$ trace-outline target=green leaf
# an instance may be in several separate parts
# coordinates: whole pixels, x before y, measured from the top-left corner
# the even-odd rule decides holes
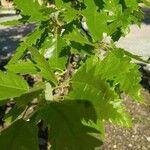
[[[9,62],[8,65],[11,64],[16,63],[20,58],[24,56],[27,49],[27,43],[29,47],[30,46],[31,46],[37,43],[35,42],[42,37],[41,36],[44,31],[44,29],[40,29],[37,27],[33,33],[31,33],[27,36],[23,38],[21,44],[20,42],[20,46],[16,49],[16,53],[15,54]]]
[[[62,12],[61,16],[63,17],[63,21],[66,21],[64,22],[69,23],[74,20],[77,16],[78,13],[79,15],[79,10],[77,10],[73,8],[73,4],[74,2],[59,0],[55,0],[55,4],[57,8],[61,10]]]
[[[107,17],[107,22],[109,22],[109,24],[107,26],[108,30],[107,28],[107,34],[110,35],[114,33],[115,31],[116,33],[117,28],[121,27],[121,22],[122,24],[121,17],[123,13],[122,10],[122,5],[118,3],[120,3],[120,1],[116,0],[110,0],[108,3],[108,0],[104,0],[105,4],[104,5],[104,11],[107,12],[108,18]]]
[[[39,150],[38,145],[38,141],[37,134],[38,136],[37,129],[36,125],[29,122],[27,122],[23,120],[18,120],[9,127],[4,130],[0,133],[0,141],[1,149],[4,150],[35,150]]]
[[[64,70],[66,68],[66,64],[68,59],[67,54],[68,56],[68,51],[66,47],[66,43],[64,39],[58,35],[57,35],[53,38],[52,45],[51,43],[52,47],[46,52],[49,53],[51,52],[51,56],[52,55],[49,59],[49,61],[48,61],[51,67],[55,70],[55,69],[59,69]]]
[[[150,61],[148,60],[146,60],[142,59],[142,56],[140,56],[130,53],[129,51],[123,50],[125,54],[126,55],[138,61],[140,61],[144,63],[150,64]]]
[[[55,0],[55,4],[57,8],[61,8],[62,7],[64,3],[63,4],[63,0]]]
[[[51,50],[53,47],[53,38],[52,40],[53,35],[48,35],[42,43],[40,48],[39,51],[46,59],[49,59],[52,55],[52,50]]]
[[[90,42],[89,41],[86,36],[82,35],[80,31],[76,28],[74,26],[74,30],[73,31],[68,33],[64,35],[64,37],[66,40],[73,41],[79,43],[81,43],[83,45],[87,44],[92,46],[94,45]]]
[[[22,0],[13,0],[17,8],[17,9],[21,10],[21,14],[23,15],[30,16],[29,20],[32,21],[41,21],[46,19],[47,17],[48,16],[44,16],[41,11],[40,12],[41,7],[38,2],[37,0],[24,0],[26,1]]]
[[[71,50],[70,50],[73,54],[77,54],[75,53],[82,55],[86,55],[84,54],[88,55],[91,54],[89,55],[94,54],[94,51],[95,47],[87,44],[83,45],[80,43],[75,42],[71,41],[70,46],[71,46]]]
[[[129,0],[125,0],[125,2],[126,6],[135,10],[139,9],[138,8],[138,4],[137,0],[131,0],[133,1]]]
[[[108,13],[109,18],[108,19],[109,22],[115,21],[115,20],[119,21],[120,17],[122,14],[122,5],[118,4],[121,3],[117,0],[110,0],[108,3],[108,0],[104,0],[105,4],[104,7],[104,11]]]
[[[11,123],[15,120],[21,115],[22,115],[23,111],[26,109],[27,105],[29,106],[31,105],[31,101],[32,103],[36,98],[37,102],[39,98],[40,98],[41,94],[45,87],[45,85],[41,84],[40,85],[36,86],[38,85],[34,85],[34,87],[32,89],[31,88],[29,92],[24,94],[19,97],[14,98],[15,105],[14,106],[7,114],[6,113],[3,119],[5,120],[6,124],[10,124]]]
[[[36,68],[37,66],[40,70],[40,74],[46,79],[54,83],[56,83],[56,79],[53,72],[52,71],[51,67],[44,57],[45,56],[41,55],[37,49],[33,47],[28,47],[28,48],[32,55],[33,59],[36,63]]]
[[[125,52],[121,49],[116,49],[112,51],[111,51],[107,57],[100,63],[99,67],[99,71],[101,71],[102,78],[108,80],[106,79],[114,81],[114,85],[120,84],[120,89],[137,101],[141,102],[143,101],[143,97],[141,94],[141,87],[139,83],[140,83],[141,79],[141,75],[138,69],[139,69],[139,66],[133,63],[131,63],[131,58],[127,56],[126,56]]]
[[[81,33],[78,28],[77,29],[74,25],[73,30],[73,31],[68,32],[71,28],[71,24],[70,27],[67,28],[67,30],[64,35],[63,38],[70,43],[71,51],[71,52],[75,53],[86,54],[92,54],[94,51],[94,44],[90,42],[86,36],[82,34]]]
[[[37,74],[38,70],[32,62],[28,61],[18,61],[17,63],[13,64],[9,63],[11,64],[6,65],[6,67],[5,67],[8,71],[16,73],[20,73],[21,75],[30,74]]]
[[[56,103],[58,102],[51,103],[46,105],[38,112],[41,119],[45,121],[45,122],[49,128],[49,138],[51,145],[51,150],[81,150],[91,150],[101,145],[102,143],[100,139],[100,135],[103,130],[98,128],[102,126],[100,122],[96,124],[96,115],[94,110],[91,104],[86,101],[63,101],[63,102]]]
[[[66,9],[62,15],[63,16],[63,20],[67,23],[69,23],[75,19],[76,17],[77,19],[77,14],[78,14],[80,13],[76,10],[72,8],[71,8],[70,4],[69,6],[66,6]]]
[[[69,94],[68,98],[73,100],[77,99],[82,100],[86,100],[92,104],[96,112],[98,119],[103,120],[108,120],[121,125],[130,127],[131,125],[131,121],[128,116],[124,109],[124,108],[121,103],[121,101],[118,96],[115,92],[113,88],[110,87],[110,86],[105,79],[102,79],[101,75],[101,71],[103,70],[98,70],[100,66],[98,61],[96,61],[94,62],[92,58],[91,58],[87,64],[80,68],[74,76],[72,80],[72,89],[70,93]]]
[[[94,1],[89,0],[85,0],[85,5],[86,3],[87,7],[84,11],[83,9],[83,14],[86,19],[86,22],[92,37],[94,40],[94,42],[102,40],[102,37],[104,32],[107,33],[107,14],[104,12],[99,12],[97,9],[97,7]]]
[[[19,76],[9,72],[8,73],[0,72],[0,100],[4,100],[4,99],[16,97],[22,95],[22,94],[27,92],[29,89],[27,82],[24,80]]]
[[[121,26],[122,22],[119,20],[117,20],[113,22],[108,25],[107,35],[108,33],[108,35],[112,35],[112,34],[117,32],[118,28]],[[118,38],[119,38],[119,37],[118,36]]]

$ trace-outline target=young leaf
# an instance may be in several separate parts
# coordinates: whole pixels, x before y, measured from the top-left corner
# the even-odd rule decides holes
[[[27,92],[29,89],[27,82],[24,80],[19,76],[15,74],[9,72],[5,73],[4,72],[0,72],[0,100],[4,100],[4,99],[16,97],[22,95],[22,94]]]
[[[23,120],[18,120],[9,127],[3,130],[0,134],[0,141],[1,149],[4,150],[35,150],[39,150],[38,145],[38,141],[37,134],[38,136],[37,129],[36,125],[29,122],[27,122]]]
[[[122,14],[122,5],[118,4],[121,3],[117,0],[110,0],[109,4],[107,0],[104,0],[105,4],[104,5],[104,11],[108,13],[109,18],[108,21],[110,22],[115,21],[119,21],[120,17]],[[116,24],[117,26],[117,23]]]
[[[107,80],[111,80],[114,81],[114,84],[120,84],[120,89],[132,97],[136,100],[140,102],[144,101],[143,100],[143,97],[140,92],[141,90],[141,88],[139,82],[141,81],[141,77],[140,73],[138,69],[139,68],[136,64],[132,63],[131,62],[131,58],[125,55],[125,52],[121,49],[116,49],[112,51],[111,51],[107,57],[99,64],[99,71],[101,71],[102,78]]]
[[[98,119],[103,120],[110,120],[115,123],[125,126],[131,126],[131,121],[128,116],[124,109],[124,108],[121,103],[121,101],[118,96],[115,92],[109,85],[106,81],[107,80],[102,79],[101,74],[101,70],[97,71],[100,66],[97,61],[95,64],[92,58],[91,61],[80,68],[74,76],[72,80],[72,89],[68,96],[66,96],[70,99],[75,100],[77,99],[82,100],[86,100],[92,104],[96,112]],[[108,110],[110,111],[105,111]]]
[[[63,4],[63,0],[55,0],[55,4],[57,8],[61,8],[62,7],[64,3]]]

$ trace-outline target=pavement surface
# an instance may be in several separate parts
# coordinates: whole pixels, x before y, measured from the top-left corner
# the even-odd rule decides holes
[[[145,17],[141,25],[141,28],[140,28],[136,25],[131,25],[130,29],[130,33],[124,37],[123,37],[117,42],[117,46],[125,49],[132,53],[143,57],[143,59],[148,60],[146,59],[150,58],[150,9],[146,8],[143,8],[144,14],[145,12]]]
[[[34,25],[30,24],[26,25],[13,27],[8,27],[0,26],[0,55],[1,57],[4,56],[10,55],[15,51],[19,44],[20,39],[29,33],[33,31],[34,27]]]
[[[29,24],[20,26],[16,26],[12,27],[6,26],[1,25],[1,23],[8,21],[17,20],[21,18],[22,17],[18,15],[17,16],[16,11],[12,10],[0,10],[0,62],[9,58],[15,51],[19,44],[20,39],[29,33],[33,31],[35,26],[33,24]]]
[[[136,25],[132,25],[130,29],[131,32],[125,37],[120,39],[118,43],[117,44],[118,47],[124,48],[132,53],[136,54],[137,55],[141,56],[145,59],[148,59],[150,56],[150,25],[149,25],[142,23],[141,28],[141,29]]]

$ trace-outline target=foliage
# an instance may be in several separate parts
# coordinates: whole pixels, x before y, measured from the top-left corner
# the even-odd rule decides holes
[[[78,0],[52,0],[54,1],[43,0],[42,3],[36,0],[13,0],[16,7],[19,10],[22,18],[16,22],[20,24],[27,23],[33,23],[37,26],[34,31],[23,38],[13,57],[5,67],[5,71],[0,71],[0,102],[7,103],[11,100],[15,104],[13,108],[7,112],[4,118],[5,122],[9,124],[9,127],[0,132],[0,145],[3,150],[17,150],[15,149],[23,150],[38,149],[38,131],[36,127],[39,122],[44,121],[44,126],[48,127],[49,139],[52,150],[92,150],[101,145],[104,137],[104,129],[103,125],[106,120],[116,124],[128,127],[132,126],[131,119],[126,110],[121,98],[121,94],[125,93],[141,104],[143,101],[140,84],[141,76],[138,70],[138,65],[134,64],[132,59],[142,60],[141,58],[115,46],[115,42],[122,36],[125,36],[129,31],[129,27],[133,22],[139,26],[144,14],[141,10],[140,3],[150,4],[145,0]],[[28,76],[33,79],[33,84],[30,83],[26,76]]]

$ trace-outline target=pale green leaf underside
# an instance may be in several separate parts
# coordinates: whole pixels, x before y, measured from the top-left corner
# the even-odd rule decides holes
[[[122,107],[121,101],[118,96],[115,92],[104,79],[101,78],[100,71],[99,74],[96,70],[98,66],[94,65],[94,67],[91,62],[89,67],[87,64],[78,71],[73,78],[72,83],[72,90],[69,95],[68,98],[74,100],[78,99],[81,100],[85,100],[89,101],[92,104],[95,109],[97,116],[98,119],[103,120],[110,120],[115,123],[125,126],[131,126],[131,123],[129,118],[125,111],[123,105]],[[108,110],[110,111],[105,111]]]
[[[139,69],[138,65],[131,63],[131,58],[125,55],[125,52],[121,49],[117,49],[117,47],[114,51],[110,52],[110,53],[100,64],[99,62],[98,72],[102,72],[100,73],[103,79],[110,80],[114,81],[114,85],[119,84],[121,90],[132,97],[133,99],[138,101],[141,102],[143,101],[143,97],[141,94],[141,87],[139,83],[140,83],[141,79],[141,75],[138,69]]]
[[[45,96],[45,100],[48,101],[53,101],[53,91],[52,87],[50,83],[46,82],[45,85],[45,92],[44,90]]]

